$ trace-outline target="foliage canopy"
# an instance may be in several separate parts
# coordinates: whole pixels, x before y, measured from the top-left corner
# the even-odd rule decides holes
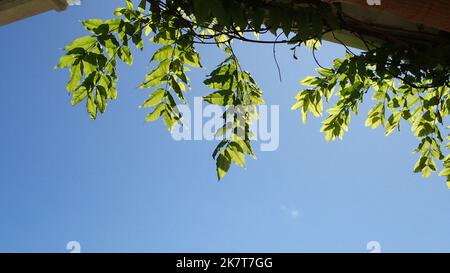
[[[228,56],[203,82],[214,91],[202,98],[209,103],[225,107],[241,105],[249,109],[251,114],[237,111],[230,120],[224,120],[224,125],[216,134],[232,133],[222,140],[212,154],[216,162],[218,179],[222,178],[229,170],[231,163],[244,167],[246,155],[255,157],[252,149],[249,126],[257,116],[252,109],[264,102],[261,90],[249,72],[243,69],[233,51],[233,40],[257,43],[290,44],[295,55],[295,49],[303,45],[309,46],[314,54],[324,35],[347,29],[363,40],[367,49],[358,54],[353,53],[347,46],[347,54],[342,58],[335,59],[331,68],[317,68],[318,76],[305,78],[300,83],[305,87],[295,96],[296,102],[291,109],[299,110],[305,123],[309,113],[316,117],[324,115],[324,106],[335,96],[335,101],[327,110],[322,129],[327,141],[342,137],[347,130],[352,114],[358,114],[358,108],[369,92],[377,102],[367,115],[366,126],[373,128],[383,127],[387,136],[400,127],[402,120],[410,123],[412,132],[420,142],[415,152],[420,155],[413,172],[420,172],[425,177],[438,170],[438,163],[442,161],[443,167],[439,175],[445,176],[450,187],[450,158],[448,154],[450,136],[445,122],[450,110],[449,86],[450,45],[447,33],[437,35],[432,40],[412,43],[386,41],[376,44],[365,39],[366,32],[344,20],[337,6],[317,0],[145,0],[137,1],[125,0],[125,6],[114,11],[115,18],[108,20],[92,19],[83,21],[83,25],[92,34],[77,39],[65,47],[66,53],[60,60],[57,68],[67,68],[71,75],[66,87],[72,95],[72,106],[84,102],[92,120],[105,111],[108,102],[117,98],[116,86],[118,79],[116,68],[118,60],[130,65],[134,62],[130,46],[143,50],[145,36],[151,36],[150,41],[161,46],[150,59],[157,67],[146,75],[139,87],[152,90],[147,100],[142,104],[142,108],[151,108],[145,120],[151,122],[161,118],[169,130],[182,121],[176,105],[186,103],[185,94],[190,85],[187,73],[190,68],[202,67],[196,46],[204,44],[215,44]],[[274,40],[260,40],[259,34],[273,34]],[[237,130],[243,130],[245,137],[238,137]]]

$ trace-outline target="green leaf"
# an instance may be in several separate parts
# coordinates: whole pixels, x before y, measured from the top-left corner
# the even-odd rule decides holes
[[[66,86],[67,90],[71,92],[75,91],[78,87],[80,83],[80,81],[82,77],[82,72],[83,74],[81,62],[80,62],[75,65],[73,65],[70,69],[71,77],[69,81]]]
[[[422,175],[424,178],[428,178],[431,174],[432,173],[432,169],[428,166],[426,166],[422,171]]]
[[[230,129],[232,125],[231,123],[227,123],[225,124],[218,129],[217,130],[215,134],[214,133],[214,137],[224,137],[229,129]]]
[[[384,122],[385,108],[384,102],[379,102],[370,110],[368,114],[368,118],[366,119],[365,126],[375,128],[379,126],[380,124],[384,125],[385,121]]]
[[[398,128],[402,115],[402,112],[400,111],[396,111],[398,112],[394,112],[389,118],[387,123],[387,127],[385,131],[385,135],[387,136],[391,134],[394,130],[396,128]]]
[[[118,31],[121,24],[125,23],[124,22],[121,18],[116,18],[112,19],[104,21],[104,24],[107,24],[109,27],[109,31]]]
[[[231,142],[227,147],[224,152],[228,152],[231,160],[233,162],[237,165],[241,167],[245,167],[245,158],[243,150],[241,146],[235,142]]]
[[[133,4],[131,0],[126,0],[126,4],[128,9],[131,10],[134,8]]]
[[[103,20],[99,19],[91,19],[87,20],[84,20],[82,23],[84,27],[90,31],[94,31],[102,25],[104,24]]]
[[[256,159],[256,155],[253,152],[252,148],[248,139],[244,141],[245,140],[239,139],[235,141],[242,149],[245,153],[249,155],[253,158]]]
[[[77,55],[73,54],[66,54],[61,57],[57,66],[55,67],[58,68],[66,68],[71,66],[78,60]]]
[[[145,103],[141,106],[145,108],[147,107],[151,107],[156,105],[162,102],[162,101],[165,96],[165,94],[166,90],[162,88],[159,88],[149,95],[149,98],[144,102]]]
[[[426,167],[427,157],[423,156],[416,162],[416,163],[414,167],[413,171],[416,173],[420,172]]]
[[[263,105],[265,102],[263,98],[262,99],[261,94],[254,92],[250,92],[248,98],[249,96],[250,101],[252,105]]]
[[[118,49],[120,45],[116,38],[113,36],[112,36],[105,40],[104,39],[104,44],[106,48],[108,54],[110,58],[115,58],[117,53],[118,54],[119,54]]]
[[[177,122],[177,121],[173,115],[167,111],[164,111],[163,113],[163,117],[164,123],[169,131],[170,132],[172,131],[173,127]]]
[[[87,97],[88,93],[87,89],[83,86],[81,86],[81,87],[74,91],[72,97],[71,101],[71,105],[74,106],[81,102],[82,101]]]
[[[144,36],[149,36],[152,31],[152,29],[150,25],[146,25],[144,34],[146,35]]]
[[[162,78],[167,76],[169,72],[170,66],[170,61],[171,60],[167,59],[165,60],[160,62],[157,68],[150,72],[150,73],[146,75],[144,83],[143,83],[138,87],[141,88],[148,88],[152,87],[157,86],[163,83],[163,82]]]
[[[160,32],[159,32],[154,36],[150,39],[150,41],[155,43],[167,45],[173,45],[176,41],[176,36],[174,31],[170,31],[163,29],[159,29]]]
[[[148,122],[151,122],[157,120],[162,115],[165,110],[166,112],[166,107],[167,107],[164,103],[160,103],[154,110],[154,111],[148,114],[145,119],[147,123]]]
[[[173,46],[169,45],[165,45],[157,50],[154,54],[151,59],[153,61],[160,61],[168,59],[172,59],[171,58],[175,50],[174,51]]]
[[[80,38],[79,38],[74,41],[69,45],[64,48],[67,52],[68,51],[72,50],[76,48],[81,48],[87,51],[88,50],[93,47],[97,43],[97,39],[95,37],[91,36],[85,36]]]
[[[329,78],[333,76],[334,76],[334,71],[332,69],[326,68],[317,68],[316,70],[320,75],[324,77]]]
[[[111,86],[107,91],[108,91],[108,95],[111,100],[115,100],[117,97],[117,90],[115,86]]]
[[[441,176],[450,176],[450,168],[445,168],[438,174]]]
[[[285,14],[286,15],[282,17],[281,23],[281,27],[286,37],[288,37],[291,31],[293,21],[292,20],[292,13],[289,12]]]
[[[209,5],[208,1],[210,0],[194,0],[193,6],[196,19],[197,23],[201,24],[207,22],[209,18]]]
[[[131,53],[131,52],[128,46],[122,46],[119,51],[118,55],[120,59],[124,62],[129,65],[132,65],[133,61],[133,59]]]
[[[301,84],[312,87],[317,86],[321,83],[322,83],[322,80],[320,78],[308,76],[302,80],[301,79]]]
[[[220,90],[203,97],[203,100],[215,105],[225,106],[228,105],[233,105],[234,101],[234,93],[230,90]]]
[[[184,60],[185,64],[186,64],[192,67],[202,67],[201,63],[200,62],[200,55],[196,52],[190,52],[184,54]]]
[[[320,40],[314,39],[310,39],[305,42],[306,47],[312,49],[316,50],[320,48],[321,44]]]
[[[213,159],[215,159],[217,154],[218,154],[225,145],[228,144],[228,140],[224,138],[218,145],[215,149],[212,155]]]
[[[141,11],[145,11],[146,10],[146,6],[147,0],[141,0],[139,5],[138,7]]]
[[[107,92],[104,86],[98,85],[96,91],[96,102],[98,109],[101,113],[104,113],[105,110],[107,105]]]
[[[231,18],[224,8],[224,5],[222,0],[209,0],[208,3],[209,4],[211,8],[210,10],[214,17],[215,16],[216,17],[219,23],[223,25],[227,25],[230,24]]]
[[[86,107],[91,119],[94,120],[96,119],[97,111],[97,106],[96,104],[93,96],[92,93],[89,93],[88,96],[87,103]]]
[[[179,85],[183,83],[181,83],[176,82],[173,78],[170,83],[170,85],[173,89],[175,92],[177,96],[183,103],[187,103],[187,102],[182,92],[181,85]],[[184,89],[184,84],[183,87]]]
[[[220,66],[212,72],[210,73],[209,78],[204,81],[204,85],[205,84],[211,88],[217,90],[224,90],[233,89],[237,86],[237,82],[235,77],[237,68],[234,64],[226,64]]]
[[[216,161],[216,168],[218,180],[221,180],[225,175],[228,171],[230,167],[231,161],[229,157],[224,154],[226,153],[223,152],[219,154]]]
[[[257,32],[259,33],[261,29],[261,25],[263,24],[265,14],[265,10],[261,8],[257,7],[256,7],[252,17],[251,23],[251,27]]]

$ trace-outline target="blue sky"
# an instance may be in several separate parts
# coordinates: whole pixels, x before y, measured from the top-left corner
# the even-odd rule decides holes
[[[411,153],[418,143],[407,128],[386,138],[382,131],[364,128],[364,117],[372,103],[368,97],[359,117],[352,117],[350,128],[343,141],[327,143],[320,131],[320,119],[311,119],[303,126],[299,113],[289,110],[300,87],[299,80],[314,73],[315,64],[307,50],[298,51],[299,60],[294,60],[288,47],[278,46],[277,55],[284,81],[279,82],[271,46],[236,43],[236,52],[243,66],[252,73],[264,91],[267,104],[280,105],[280,146],[276,152],[257,152],[258,160],[249,159],[245,170],[234,166],[221,183],[217,181],[211,153],[217,143],[205,141],[173,141],[161,122],[149,124],[143,121],[147,111],[137,107],[148,95],[148,91],[135,88],[149,69],[148,60],[155,48],[148,44],[144,53],[136,53],[134,67],[120,66],[119,99],[108,104],[107,113],[92,122],[83,106],[72,107],[64,85],[68,79],[68,71],[53,69],[65,45],[78,36],[86,35],[79,20],[90,18],[110,18],[113,10],[123,1],[87,1],[62,13],[50,12],[0,28],[2,43],[0,53],[0,236],[0,252],[66,252],[66,243],[73,240],[79,241],[83,252],[248,252],[368,252],[365,245],[372,240],[380,242],[383,252],[450,251],[450,193],[443,178],[434,175],[426,181],[411,171],[417,157]],[[200,96],[211,92],[201,83],[205,76],[224,56],[213,45],[199,48],[206,68],[190,72],[193,88],[191,96]],[[326,43],[318,53],[319,60],[326,65],[344,52],[340,46]]]

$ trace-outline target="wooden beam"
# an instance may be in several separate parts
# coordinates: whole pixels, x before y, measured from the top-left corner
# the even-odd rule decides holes
[[[19,20],[39,14],[51,10],[55,10],[60,11],[64,10],[67,6],[67,2],[64,0],[0,0],[0,26],[8,24]]]
[[[450,0],[434,0],[430,1],[424,0],[379,0],[381,5],[369,5],[367,0],[325,0],[325,2],[332,2],[354,4],[366,7],[372,9],[376,9],[402,18],[412,22],[432,27],[443,31],[450,32]]]

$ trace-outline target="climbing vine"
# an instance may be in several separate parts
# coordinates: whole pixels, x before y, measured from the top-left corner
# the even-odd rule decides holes
[[[117,78],[116,67],[118,60],[130,65],[134,62],[130,47],[134,45],[138,50],[143,50],[145,36],[154,44],[161,45],[150,59],[157,67],[146,75],[139,88],[149,89],[149,98],[140,106],[150,109],[145,121],[151,122],[161,118],[169,130],[183,121],[176,105],[186,104],[185,93],[190,87],[188,70],[202,66],[196,46],[212,44],[225,52],[226,58],[203,82],[214,91],[202,98],[209,103],[233,110],[232,114],[225,117],[223,125],[215,134],[225,136],[212,154],[217,166],[217,173],[219,180],[227,173],[232,163],[244,167],[246,155],[254,157],[250,139],[250,123],[257,118],[255,107],[264,103],[261,90],[249,72],[243,69],[233,51],[233,40],[255,43],[291,45],[295,57],[295,49],[306,44],[314,55],[325,35],[339,41],[335,33],[345,30],[350,32],[361,40],[366,49],[356,54],[342,42],[347,52],[344,57],[335,59],[332,67],[326,68],[318,63],[317,76],[304,78],[300,83],[305,87],[295,96],[296,102],[291,109],[299,110],[305,123],[309,112],[316,117],[323,116],[326,103],[336,102],[327,109],[322,129],[327,141],[342,137],[347,130],[352,115],[357,115],[359,106],[369,94],[377,102],[368,114],[366,126],[373,128],[384,127],[387,136],[400,127],[403,120],[409,123],[412,131],[419,141],[417,150],[419,158],[413,172],[420,172],[426,177],[439,169],[438,161],[444,165],[439,175],[445,176],[450,187],[450,158],[448,154],[450,136],[446,122],[450,110],[449,87],[450,46],[448,33],[440,33],[419,41],[411,41],[408,35],[394,38],[374,32],[363,24],[345,16],[337,5],[315,0],[148,0],[136,1],[126,0],[125,5],[114,12],[115,18],[110,20],[91,19],[83,21],[83,25],[92,34],[77,39],[65,47],[66,53],[60,60],[57,68],[68,68],[71,76],[66,88],[72,95],[72,106],[84,102],[92,120],[105,111],[108,102],[117,98]]]

